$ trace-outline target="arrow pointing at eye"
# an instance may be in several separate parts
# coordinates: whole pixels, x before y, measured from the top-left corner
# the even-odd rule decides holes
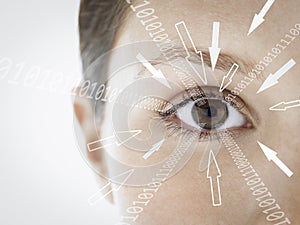
[[[219,37],[219,29],[220,23],[218,22],[214,22],[213,25],[212,42],[212,47],[209,48],[210,56],[211,60],[212,70],[214,71],[219,55],[221,48],[218,47]]]
[[[203,56],[201,51],[197,49],[191,36],[184,21],[181,21],[177,23],[176,22],[175,27],[177,32],[179,36],[183,46],[185,49],[187,55],[185,58],[186,61],[193,70],[204,84],[207,84],[207,80],[206,69],[205,71]],[[188,49],[192,48],[196,54],[200,56],[202,73],[203,73],[203,76],[200,75],[199,71],[195,68],[193,64],[190,63],[189,58],[191,57],[190,50]]]
[[[274,0],[268,0],[262,9],[259,13],[260,14],[255,14],[255,15],[252,22],[249,30],[247,35],[249,35],[259,26],[265,21],[264,16],[266,15],[270,8],[273,4],[276,1]]]
[[[277,152],[274,151],[268,147],[258,141],[257,142],[264,153],[268,160],[268,161],[272,161],[289,177],[290,177],[294,174],[293,173],[277,156]]]
[[[135,57],[143,64],[143,66],[153,75],[152,78],[153,78],[165,86],[171,89],[171,87],[168,81],[160,69],[157,70],[148,60],[146,60],[144,56],[140,53]]]
[[[158,151],[165,140],[164,138],[163,140],[162,140],[155,144],[153,146],[143,157],[144,159],[148,159],[154,152]]]
[[[299,107],[300,105],[300,100],[293,100],[295,101],[284,102],[284,101],[277,104],[269,108],[269,110],[278,111],[285,111],[290,108]]]
[[[90,205],[94,205],[99,201],[103,199],[110,194],[115,191],[116,192],[120,190],[120,189],[130,177],[133,174],[134,170],[135,169],[132,169],[117,175],[111,178],[109,182],[104,186],[100,189],[88,199],[88,201]],[[114,187],[112,187],[112,180],[114,183],[117,182],[117,184],[114,184]],[[107,190],[107,191],[104,190],[108,189]]]
[[[233,65],[227,74],[227,75],[224,76],[220,87],[219,92],[221,92],[229,86],[232,81],[235,74],[239,67],[238,65],[234,63]]]
[[[96,151],[112,145],[116,145],[119,146],[125,143],[142,132],[142,130],[132,130],[128,131],[120,131],[115,133],[119,135],[117,136],[122,136],[122,134],[125,138],[126,139],[119,143],[120,142],[116,141],[116,136],[118,135],[114,135],[95,141],[91,142],[87,144],[87,147],[90,153],[91,152]],[[128,137],[129,133],[131,135]]]
[[[222,205],[221,198],[220,186],[219,179],[221,177],[221,173],[218,165],[216,159],[212,150],[210,150],[209,159],[208,161],[207,178],[211,179],[210,180],[210,185],[212,198],[212,202],[213,206],[218,206]],[[209,163],[212,162],[211,164]]]
[[[291,59],[274,74],[270,74],[261,86],[259,90],[258,89],[257,94],[277,84],[279,79],[293,67],[296,63],[293,59]]]

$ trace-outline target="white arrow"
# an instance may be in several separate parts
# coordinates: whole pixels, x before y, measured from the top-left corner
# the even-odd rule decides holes
[[[214,71],[219,55],[221,49],[218,47],[219,37],[219,29],[220,23],[218,22],[214,22],[213,25],[212,42],[212,47],[209,48],[211,63],[213,72]]]
[[[144,67],[153,75],[152,78],[153,78],[162,84],[171,89],[171,87],[168,81],[160,69],[157,70],[148,60],[146,60],[144,56],[140,53],[135,57],[144,65]]]
[[[154,152],[158,151],[165,140],[164,138],[163,140],[162,140],[155,144],[153,146],[143,157],[144,159],[148,159]]]
[[[285,111],[290,108],[299,107],[300,105],[300,100],[293,100],[295,101],[284,102],[284,101],[277,104],[269,108],[269,110],[274,111]]]
[[[264,16],[266,15],[270,8],[273,4],[276,1],[274,0],[268,0],[262,9],[259,14],[255,14],[255,15],[251,24],[250,28],[248,32],[248,36],[249,35],[259,26],[265,21]]]
[[[116,135],[113,135],[99,140],[88,143],[87,145],[89,152],[91,152],[103,149],[104,148],[112,145],[116,145],[119,146],[125,143],[142,132],[142,130],[131,130],[129,131],[121,131],[115,132],[119,135],[125,135],[125,138],[127,136],[126,135],[131,134],[131,136],[127,137],[126,139],[119,143],[116,139]]]
[[[268,160],[269,161],[273,160],[272,161],[289,177],[290,177],[294,174],[293,173],[277,156],[277,152],[274,151],[258,141],[257,141],[260,147],[264,153]]]
[[[261,86],[260,88],[257,92],[257,94],[277,84],[279,79],[295,65],[297,63],[292,59],[291,59],[274,74],[270,74]]]
[[[211,149],[209,156],[207,174],[207,178],[211,179],[210,180],[210,184],[212,199],[213,206],[218,206],[222,205],[220,187],[219,178],[221,177],[221,173],[215,157],[213,152]],[[215,170],[213,173],[210,168],[211,164],[215,164]],[[216,181],[215,185],[213,181]],[[213,162],[210,164],[211,160]],[[216,191],[216,196],[215,194]],[[215,187],[213,186],[217,186]]]
[[[186,61],[197,75],[201,80],[204,84],[207,84],[207,77],[205,68],[204,63],[203,56],[201,51],[197,49],[191,36],[188,30],[184,21],[181,21],[177,23],[176,22],[175,27],[177,32],[179,36],[183,46],[185,48],[186,54],[187,55],[185,58]],[[190,48],[192,48],[196,54],[200,56],[201,64],[203,75],[202,77],[199,72],[190,61],[189,58],[191,57],[190,52]]]
[[[224,76],[222,82],[220,86],[219,92],[221,92],[228,87],[230,83],[232,83],[233,78],[235,74],[239,67],[238,65],[234,63],[233,65],[227,74],[227,75]]]
[[[117,175],[111,178],[107,184],[100,189],[94,194],[90,197],[89,197],[88,201],[90,205],[94,205],[99,201],[103,199],[107,196],[114,191],[116,192],[120,190],[120,189],[134,172],[134,169],[132,169]],[[112,187],[113,183],[117,182],[117,184],[114,184],[114,187]],[[105,189],[109,189],[106,191],[105,193]]]

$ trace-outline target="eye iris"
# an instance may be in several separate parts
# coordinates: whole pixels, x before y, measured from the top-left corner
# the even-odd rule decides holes
[[[222,100],[212,99],[207,99],[206,103],[201,105],[202,104],[197,104],[195,103],[192,109],[192,116],[194,120],[201,128],[205,129],[209,129],[209,130],[218,128],[220,126],[225,122],[228,116],[228,110],[226,104],[221,101]]]

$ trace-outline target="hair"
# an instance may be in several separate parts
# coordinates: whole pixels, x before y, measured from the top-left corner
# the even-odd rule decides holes
[[[83,71],[84,75],[84,79],[94,81],[99,81],[100,77],[97,77],[99,73],[95,74],[88,74],[87,70],[90,65],[99,57],[104,54],[108,51],[112,49],[114,44],[115,38],[124,18],[126,12],[128,8],[128,3],[124,0],[81,0],[80,6],[79,21],[80,47]],[[105,62],[101,67],[101,74],[106,74],[107,70],[107,66]]]

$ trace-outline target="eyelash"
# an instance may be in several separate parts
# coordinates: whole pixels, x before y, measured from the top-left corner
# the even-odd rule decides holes
[[[169,137],[176,135],[176,137],[180,137],[181,135],[185,136],[186,135],[190,135],[195,134],[195,131],[189,130],[187,128],[181,127],[176,123],[173,121],[171,121],[169,117],[160,116],[162,117],[160,118],[164,121],[168,132],[167,135]],[[206,140],[207,140],[213,135],[209,132],[204,132],[202,131],[197,133],[199,142]]]
[[[195,135],[195,133],[197,133],[199,142],[217,139],[217,140],[221,139],[219,138],[221,133],[226,132],[226,129],[222,130],[214,131],[206,131],[202,130],[200,131],[195,129],[193,130],[188,129],[178,125],[174,120],[176,119],[175,114],[179,108],[185,106],[192,98],[196,103],[195,99],[201,100],[202,94],[201,94],[194,97],[189,97],[184,99],[180,102],[179,103],[174,105],[170,108],[164,111],[163,110],[159,112],[159,119],[164,122],[168,133],[167,132],[168,137],[176,135],[176,137],[180,137],[182,135]],[[242,101],[242,104],[236,102],[228,101],[225,99],[226,93],[230,93],[229,89],[224,91],[224,96],[222,100],[228,103],[246,117],[246,115],[240,111],[245,107],[245,105]],[[240,133],[240,128],[231,128],[232,132],[234,136],[238,136]],[[205,95],[204,99],[210,99],[211,97],[212,92],[210,93],[205,93]],[[253,127],[249,127],[247,128],[251,128]]]

